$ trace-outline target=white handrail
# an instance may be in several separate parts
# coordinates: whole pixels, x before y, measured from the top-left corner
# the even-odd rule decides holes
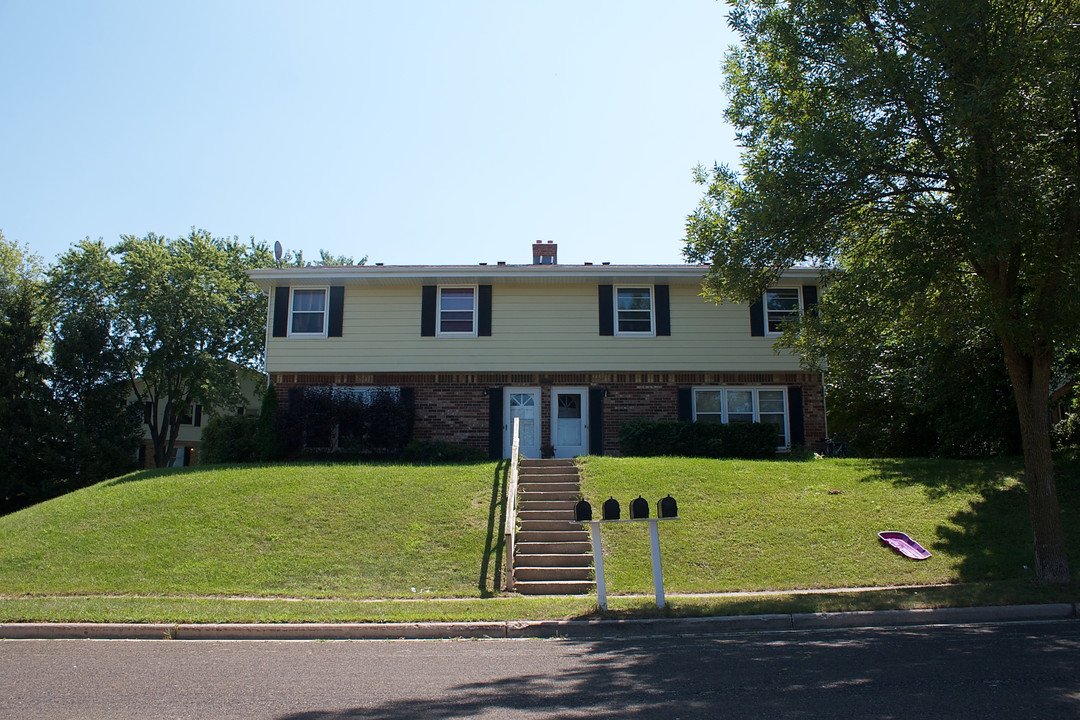
[[[510,591],[514,590],[514,558],[516,531],[516,503],[518,487],[520,440],[519,439],[519,418],[514,418],[509,475],[507,487],[505,523],[504,525],[505,581],[506,590]]]

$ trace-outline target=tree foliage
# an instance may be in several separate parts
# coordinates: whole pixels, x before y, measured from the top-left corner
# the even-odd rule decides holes
[[[48,318],[43,289],[43,273],[40,259],[15,242],[8,242],[0,232],[0,359],[0,437],[0,512],[8,512],[49,496],[61,471],[63,456],[59,446],[63,428],[56,413],[50,382],[52,373],[44,358]]]
[[[744,150],[741,175],[721,167],[696,175],[708,191],[688,223],[687,257],[712,264],[705,288],[717,298],[750,299],[792,265],[811,258],[836,271],[834,289],[846,284],[845,311],[853,314],[892,302],[917,309],[910,312],[959,328],[973,317],[992,330],[1001,348],[1018,410],[1038,577],[1045,582],[1068,582],[1069,574],[1050,453],[1048,398],[1053,362],[1063,346],[1076,346],[1080,301],[1074,279],[1080,275],[1080,6],[1075,0],[736,0],[730,20],[744,42],[727,57],[728,118],[736,127]],[[866,282],[876,274],[880,286]]]

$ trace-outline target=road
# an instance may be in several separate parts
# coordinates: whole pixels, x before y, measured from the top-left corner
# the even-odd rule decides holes
[[[347,718],[715,718],[736,717],[841,718],[1080,718],[1080,620],[1035,623],[760,633],[739,635],[597,640],[314,641],[183,641],[9,640],[0,642],[0,718],[272,718],[278,720],[343,720]]]

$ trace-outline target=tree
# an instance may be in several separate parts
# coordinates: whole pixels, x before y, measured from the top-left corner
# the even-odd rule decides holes
[[[918,287],[904,302],[929,305],[958,321],[983,312],[1001,347],[1016,401],[1025,461],[1025,483],[1034,538],[1036,576],[1044,583],[1067,583],[1070,579],[1051,455],[1048,401],[1053,362],[1062,345],[1076,345],[1080,300],[1074,281],[1080,269],[1080,4],[1076,0],[735,0],[730,20],[744,42],[727,57],[728,119],[735,125],[744,150],[741,176],[722,166],[696,176],[709,189],[688,223],[687,258],[712,264],[704,285],[714,297],[745,300],[755,296],[787,267],[810,258],[838,270],[875,263],[887,274],[886,295]],[[937,302],[962,286],[969,287],[968,305]]]
[[[57,421],[50,384],[50,370],[43,357],[48,314],[42,289],[42,269],[40,259],[16,243],[6,241],[0,232],[0,359],[0,434],[4,439],[0,446],[0,512],[8,512],[48,497],[61,471],[62,465],[58,445],[63,428]]]
[[[185,238],[170,240],[151,233],[143,237],[125,236],[113,252],[118,255],[117,311],[128,359],[129,381],[140,402],[146,406],[155,466],[164,467],[174,450],[180,426],[195,404],[211,409],[235,404],[240,400],[237,366],[257,367],[262,361],[265,338],[266,308],[264,296],[245,274],[248,268],[272,266],[273,260],[265,245],[212,237],[206,230],[194,230]]]
[[[54,395],[65,426],[66,483],[71,490],[134,470],[141,433],[140,422],[142,415],[137,406],[129,402],[130,388],[126,350],[116,297],[119,281],[119,267],[110,260],[104,243],[87,238],[66,252],[49,271],[48,293],[54,308],[55,318],[51,333]]]

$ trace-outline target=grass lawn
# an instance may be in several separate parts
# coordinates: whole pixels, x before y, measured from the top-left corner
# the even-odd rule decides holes
[[[448,466],[285,464],[148,471],[109,481],[0,518],[0,621],[240,622],[498,620],[595,616],[596,596],[552,599],[501,595],[504,463]],[[678,500],[681,519],[659,525],[669,615],[737,614],[1078,600],[1078,585],[1047,590],[1032,584],[1030,529],[1018,458],[977,461],[908,460],[720,461],[663,458],[629,459],[591,457],[584,461],[583,493],[597,508],[610,495],[620,500],[626,518],[630,500],[640,494],[653,505],[669,492]],[[650,599],[630,596],[652,592],[646,524],[626,523],[603,526],[610,617],[657,614]],[[1058,457],[1058,480],[1071,559],[1080,564],[1080,457],[1075,453]],[[943,588],[728,597],[678,597],[684,593],[877,587],[908,584]],[[906,531],[935,554],[925,562],[909,561],[881,544],[875,534],[885,529]]]

